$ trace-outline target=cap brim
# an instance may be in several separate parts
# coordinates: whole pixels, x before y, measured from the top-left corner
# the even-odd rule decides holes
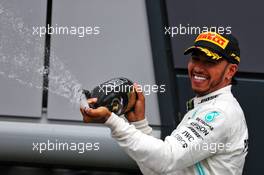
[[[200,50],[195,46],[192,46],[188,48],[184,51],[184,55],[187,55],[191,53],[196,50]]]
[[[204,53],[209,57],[212,59],[217,60],[218,60],[223,57],[218,54],[206,48],[198,46],[192,46],[190,47],[184,51],[184,55],[189,55],[187,54],[193,53],[193,52],[198,50]]]

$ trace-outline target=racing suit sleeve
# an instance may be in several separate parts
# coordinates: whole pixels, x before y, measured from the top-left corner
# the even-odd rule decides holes
[[[143,133],[149,135],[153,134],[152,133],[152,128],[150,127],[146,118],[143,118],[145,119],[135,122],[131,122],[131,124],[135,126],[135,128],[139,130]],[[144,173],[149,174],[149,175],[153,175],[154,173],[143,165],[142,163],[138,162],[137,163],[139,167],[143,174]]]
[[[145,117],[145,119],[135,122],[131,122],[131,124],[135,126],[135,128],[139,130],[143,133],[149,135],[151,135],[152,131],[152,129],[149,125],[147,120]]]
[[[227,137],[225,133],[228,133],[225,122],[224,112],[217,112],[218,116],[210,124],[207,128],[205,122],[199,122],[199,120],[203,120],[203,116],[217,111],[208,111],[208,110],[196,115],[200,116],[200,117],[188,119],[176,129],[175,129],[171,135],[166,137],[164,141],[145,134],[135,128],[135,126],[128,123],[113,113],[105,123],[111,130],[113,139],[114,137],[119,145],[137,162],[147,169],[160,174],[163,173],[170,173],[174,171],[181,170],[194,164],[216,153],[218,151],[213,152],[203,147],[204,144],[208,146],[214,144],[225,142]]]

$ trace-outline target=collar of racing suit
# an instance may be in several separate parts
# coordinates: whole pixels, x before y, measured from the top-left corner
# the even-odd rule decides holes
[[[192,109],[199,104],[209,101],[216,98],[220,95],[222,94],[231,93],[231,89],[232,85],[227,85],[229,86],[226,86],[222,88],[208,94],[204,96],[199,97],[195,97],[188,101],[187,102],[186,104],[187,110],[188,111]]]

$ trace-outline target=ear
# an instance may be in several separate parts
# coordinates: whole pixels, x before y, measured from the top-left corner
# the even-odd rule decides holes
[[[236,64],[229,64],[226,76],[226,78],[229,80],[233,79],[232,78],[238,70],[238,65]]]

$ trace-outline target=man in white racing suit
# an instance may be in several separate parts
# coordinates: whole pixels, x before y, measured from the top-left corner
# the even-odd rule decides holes
[[[240,60],[240,53],[237,40],[231,35],[222,35],[212,32],[206,32],[199,35],[196,39],[194,45],[186,50],[185,54],[191,53],[191,57],[188,64],[188,72],[192,88],[197,95],[187,103],[188,111],[181,122],[169,137],[168,135],[164,141],[151,136],[150,134],[152,130],[149,126],[144,114],[145,108],[145,101],[144,96],[137,85],[135,86],[138,96],[134,111],[130,112],[126,115],[128,122],[112,113],[106,107],[100,107],[96,109],[81,110],[85,122],[87,118],[97,118],[104,119],[105,124],[111,129],[112,136],[127,153],[132,158],[137,162],[143,174],[147,175],[162,174],[185,175],[242,175],[244,163],[247,154],[248,136],[247,126],[243,112],[239,104],[232,94],[231,89],[231,83],[234,76],[237,71]],[[88,103],[95,103],[97,99],[88,99]]]

